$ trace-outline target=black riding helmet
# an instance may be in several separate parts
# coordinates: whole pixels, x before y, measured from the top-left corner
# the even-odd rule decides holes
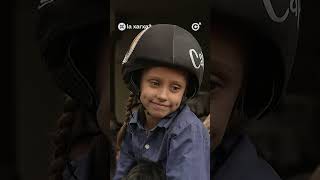
[[[300,0],[246,0],[242,1],[222,0],[211,1],[212,12],[211,16],[212,28],[219,24],[230,28],[235,32],[240,31],[245,33],[245,38],[252,42],[249,58],[249,67],[245,91],[242,98],[239,98],[239,105],[241,105],[247,117],[258,119],[271,110],[277,105],[286,89],[293,63],[297,45],[299,25],[300,7]]]
[[[98,101],[95,90],[96,84],[96,63],[99,51],[109,31],[108,14],[109,6],[108,2],[104,0],[41,0],[37,8],[39,13],[38,30],[38,38],[40,42],[41,53],[50,73],[57,84],[65,93],[87,107],[97,109]]]
[[[155,66],[166,66],[181,69],[189,73],[188,84],[186,95],[186,98],[193,98],[198,91],[201,85],[204,69],[204,57],[200,46],[196,39],[187,31],[179,26],[168,24],[158,24],[146,29],[139,33],[133,41],[128,51],[123,60],[122,65],[123,63],[122,70],[123,78],[128,87],[134,94],[139,95],[140,91],[139,83],[140,79],[139,73],[143,69]]]

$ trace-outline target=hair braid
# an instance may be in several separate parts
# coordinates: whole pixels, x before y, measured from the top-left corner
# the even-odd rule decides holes
[[[71,98],[67,97],[65,100],[64,108],[64,112],[63,113],[58,120],[58,126],[53,136],[53,146],[54,150],[52,154],[52,161],[49,168],[49,173],[50,179],[55,180],[62,180],[63,178],[63,172],[67,163],[68,157],[68,155],[70,151],[71,144],[72,130],[72,126],[75,120],[74,114],[78,107],[77,103],[73,100]]]
[[[116,153],[120,151],[120,147],[125,136],[126,131],[128,124],[130,120],[130,116],[132,115],[132,108],[134,107],[136,99],[136,97],[134,93],[130,92],[130,93],[126,107],[126,111],[125,118],[123,124],[120,129],[117,135],[116,146]]]

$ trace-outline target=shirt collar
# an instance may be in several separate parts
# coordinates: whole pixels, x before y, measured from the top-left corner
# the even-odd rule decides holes
[[[135,111],[131,113],[131,118],[129,122],[129,124],[130,126],[135,125],[137,125],[140,129],[144,129],[143,124],[141,121],[141,120],[138,119],[139,115],[137,114],[139,114],[141,110],[139,109],[141,109],[139,106],[138,110]]]

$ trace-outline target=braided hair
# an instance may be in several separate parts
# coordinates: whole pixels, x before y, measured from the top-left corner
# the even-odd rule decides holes
[[[68,97],[66,97],[64,107],[64,111],[58,120],[58,126],[56,131],[54,132],[53,137],[53,155],[51,163],[49,167],[49,173],[50,179],[55,180],[62,180],[63,178],[63,172],[67,163],[71,147],[72,129],[75,119],[75,113],[79,106],[74,100]]]
[[[137,101],[137,99],[134,93],[130,92],[128,99],[128,101],[126,107],[126,111],[125,118],[123,124],[118,132],[116,142],[116,153],[117,155],[120,150],[120,147],[125,136],[126,130],[129,122],[132,115],[132,110],[135,105],[136,105]]]
[[[65,100],[64,109],[63,113],[58,120],[58,126],[56,131],[54,132],[52,146],[53,146],[52,159],[49,168],[49,176],[51,180],[63,180],[63,174],[67,167],[67,169],[74,178],[74,179],[78,179],[74,173],[75,169],[71,164],[72,151],[75,146],[74,145],[85,143],[85,144],[89,143],[90,150],[88,151],[90,159],[89,165],[91,170],[90,171],[89,177],[95,179],[108,179],[109,175],[108,176],[109,171],[105,171],[110,167],[111,154],[110,149],[111,144],[110,139],[99,130],[89,131],[87,133],[87,124],[81,124],[85,121],[90,121],[96,118],[94,113],[89,112],[85,107],[83,107],[73,99],[68,96]],[[85,131],[84,131],[80,128],[85,128]]]
[[[114,152],[110,148],[112,145],[110,137],[106,134],[102,133],[103,129],[96,124],[91,123],[93,122],[97,122],[97,113],[97,109],[92,109],[66,95],[63,113],[58,120],[58,125],[56,130],[53,134],[51,161],[49,167],[49,177],[53,180],[63,180],[63,173],[66,168],[69,168],[72,176],[77,180],[70,165],[70,158],[74,145],[81,144],[84,139],[85,143],[90,145],[89,153],[90,159],[90,171],[89,177],[93,179],[109,179],[109,170],[105,170],[110,167],[113,168],[114,164],[111,152]],[[92,29],[85,30],[81,31],[75,39],[80,42],[74,44],[82,47],[73,47],[82,50],[82,48],[87,48],[86,44],[93,44],[92,51],[86,53],[86,57],[96,59],[96,61],[92,61],[88,69],[88,63],[81,63],[85,57],[76,57],[77,53],[74,54],[75,63],[88,79],[92,86],[96,88],[98,95],[101,91],[106,90],[103,83],[99,88],[99,81],[105,83],[104,74],[96,74],[96,71],[105,73],[105,69],[96,69],[99,67],[106,67],[106,64],[101,65],[101,63],[110,63],[105,61],[105,58],[111,58],[109,53],[112,48],[111,46],[117,37],[104,36],[105,29],[98,26],[96,33],[90,33]],[[107,103],[106,97],[99,97],[102,102]],[[91,34],[96,34],[96,38],[92,38]],[[104,103],[102,108],[107,108]],[[105,117],[105,114],[98,114]],[[89,126],[85,124],[91,122]],[[94,43],[85,43],[88,41]],[[99,77],[104,77],[100,79],[96,79]],[[104,54],[106,50],[108,54]],[[88,31],[90,35],[87,36]],[[110,164],[109,159],[112,163]]]

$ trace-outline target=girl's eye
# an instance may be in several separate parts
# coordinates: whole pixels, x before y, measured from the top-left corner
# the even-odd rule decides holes
[[[181,88],[178,86],[171,86],[171,91],[175,93],[176,92],[178,92]]]
[[[222,83],[220,79],[216,76],[212,75],[210,75],[210,92],[215,92],[217,89],[218,88],[222,87]]]
[[[154,80],[150,81],[151,88],[152,87],[158,87],[159,86],[159,82]]]

